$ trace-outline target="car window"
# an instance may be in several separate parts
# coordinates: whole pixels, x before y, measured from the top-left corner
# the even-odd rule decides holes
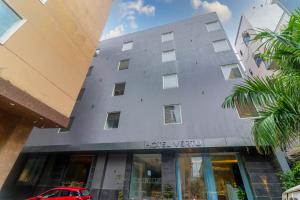
[[[43,198],[52,198],[59,197],[60,194],[60,190],[51,190],[47,192],[42,195]]]
[[[61,190],[60,196],[62,197],[69,196],[70,195],[70,191],[66,190]]]
[[[90,195],[90,192],[87,190],[82,190],[80,191],[81,195],[81,196],[85,196]]]
[[[74,191],[71,191],[69,196],[79,196],[78,192]]]

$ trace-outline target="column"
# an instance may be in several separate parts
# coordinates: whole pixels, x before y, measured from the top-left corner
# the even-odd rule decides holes
[[[213,171],[211,160],[209,156],[210,155],[203,155],[204,169],[204,181],[205,183],[208,200],[218,200],[217,192],[216,191],[215,180],[214,176]]]

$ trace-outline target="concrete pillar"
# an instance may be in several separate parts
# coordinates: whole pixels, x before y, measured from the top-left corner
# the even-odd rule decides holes
[[[164,194],[166,187],[171,186],[173,190],[173,195],[174,193],[173,199],[176,199],[176,157],[174,153],[172,152],[164,153],[162,153],[162,164],[161,168],[162,172],[162,193]]]
[[[14,116],[3,114],[1,112],[0,121],[0,177],[0,191],[2,187],[16,161],[33,127],[33,125],[25,120]]]
[[[100,197],[101,189],[102,189],[105,172],[106,165],[107,159],[107,154],[105,153],[99,153],[97,156],[96,160],[96,164],[95,169],[91,186],[90,190],[93,197],[93,199],[98,200]]]
[[[285,153],[278,148],[274,151],[274,154],[277,159],[277,161],[280,167],[283,172],[289,172],[290,170],[290,168],[287,161]]]

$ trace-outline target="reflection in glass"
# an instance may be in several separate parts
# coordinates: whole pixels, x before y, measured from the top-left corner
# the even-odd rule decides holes
[[[181,155],[179,158],[179,163],[181,179],[182,198],[185,200],[206,200],[207,198],[204,182],[204,176],[203,161],[202,157],[195,155],[189,156],[191,155]]]
[[[228,156],[220,155],[216,155],[211,157],[211,161],[212,163],[215,180],[216,187],[218,196],[218,200],[236,200],[238,199],[237,192],[239,187],[243,189],[245,191],[238,165],[238,161],[234,155],[226,155]]]
[[[135,154],[133,157],[133,163],[131,176],[130,193],[130,200],[156,200],[160,199],[161,195],[161,154]]]

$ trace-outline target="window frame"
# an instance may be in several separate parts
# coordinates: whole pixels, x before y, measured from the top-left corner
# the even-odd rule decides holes
[[[133,43],[135,43],[131,40],[132,41],[123,42],[122,48],[122,52],[132,50],[133,48]],[[131,47],[127,49],[123,48],[127,45],[130,44],[131,44]]]
[[[161,42],[163,43],[171,41],[174,41],[174,32],[173,31],[169,31],[169,32],[162,33],[161,36]],[[165,36],[170,35],[171,33],[172,37],[172,38],[168,40],[165,39],[164,41],[164,36],[167,37]]]
[[[165,90],[179,88],[179,83],[178,74],[176,73],[173,73],[169,74],[165,74],[162,76],[163,84],[163,90]],[[175,87],[170,87],[166,88],[165,85],[165,77],[169,76],[173,76],[171,75],[176,75],[177,81],[177,86]]]
[[[0,36],[0,45],[4,45],[18,30],[26,23],[27,19],[26,20],[23,16],[16,12],[16,10],[5,1],[7,0],[1,0],[14,14],[20,18],[20,20],[19,21],[15,23],[6,30],[4,34]]]
[[[217,19],[216,21],[212,21],[205,24],[206,25],[206,29],[208,32],[212,32],[222,30],[222,28],[221,24]],[[216,22],[219,26],[219,28],[214,30],[209,30],[208,26],[211,24],[215,24]]]
[[[118,129],[120,124],[121,112],[122,111],[114,111],[112,112],[107,112],[106,117],[105,123],[104,126],[104,130],[109,130]],[[108,123],[108,118],[110,114],[117,114],[118,113],[119,114],[118,123],[118,127],[116,128],[107,128],[107,123],[108,125],[107,121]]]
[[[118,67],[118,71],[121,71],[129,69],[130,59],[128,58],[126,59],[121,59],[119,62]],[[125,62],[123,61],[128,61],[128,63],[127,68],[121,69],[120,70],[121,62]]]
[[[237,63],[232,63],[230,64],[221,65],[220,67],[225,81],[226,80],[227,81],[239,79],[243,78],[243,75],[241,70],[240,69],[240,65]],[[237,77],[232,79],[228,78],[227,80],[223,71],[223,69],[227,66],[231,66],[232,65],[236,65],[237,70],[238,69],[241,76],[239,77]],[[235,68],[236,67],[231,67],[231,69]]]
[[[125,94],[126,84],[125,80],[124,82],[118,82],[114,84],[114,86],[112,94],[113,97],[124,96]],[[119,95],[115,95],[116,84],[117,86],[119,84],[124,84],[124,87],[123,94]]]
[[[183,123],[182,117],[181,104],[166,104],[168,105],[163,105],[163,121],[164,125],[179,125]],[[178,106],[179,108],[179,112],[180,116],[179,120],[180,118],[180,122],[172,123],[166,123],[165,116],[166,118],[165,107],[168,106]]]
[[[227,39],[222,39],[218,40],[212,41],[213,49],[214,47],[214,52],[217,53],[226,52],[232,50],[230,44]],[[227,45],[228,49],[219,51],[217,51],[215,45],[213,45],[217,42],[222,42],[220,41],[225,41]]]
[[[162,63],[166,63],[176,61],[177,59],[176,54],[176,50],[174,49],[168,49],[170,50],[166,50],[162,51]],[[164,53],[168,53],[166,52],[174,52],[174,59],[172,60],[165,60],[164,62],[164,58],[163,60],[164,56],[163,57]]]

